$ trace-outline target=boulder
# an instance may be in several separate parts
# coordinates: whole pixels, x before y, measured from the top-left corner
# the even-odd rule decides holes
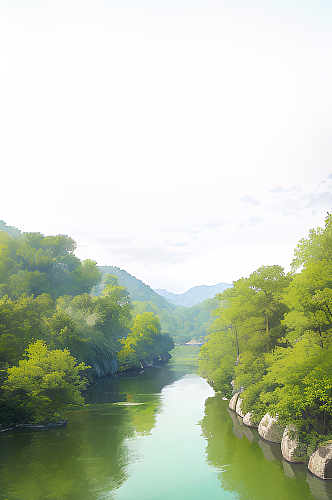
[[[258,428],[258,432],[261,437],[268,441],[277,443],[281,443],[283,435],[284,427],[277,423],[277,418],[273,418],[267,413],[262,419],[259,424]]]
[[[235,410],[238,415],[243,418],[244,416],[243,412],[241,410],[241,406],[243,399],[243,398],[238,397],[236,404],[236,408]]]
[[[284,458],[286,460],[289,462],[298,463],[303,463],[308,462],[309,458],[307,454],[307,445],[304,443],[300,443],[298,436],[296,432],[296,427],[291,424],[285,428],[282,439],[281,444],[281,451]]]
[[[319,446],[317,450],[310,456],[308,468],[313,474],[322,479],[332,479],[332,441],[325,444],[320,446]]]
[[[239,394],[239,392],[238,392],[234,394],[230,401],[228,406],[229,408],[230,409],[234,411],[236,410],[236,405]]]
[[[243,422],[246,426],[251,427],[257,428],[259,424],[259,422],[256,422],[254,418],[253,419],[252,414],[253,413],[250,412],[246,413],[243,419]]]

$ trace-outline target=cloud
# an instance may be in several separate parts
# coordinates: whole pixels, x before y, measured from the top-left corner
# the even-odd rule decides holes
[[[312,195],[309,202],[306,206],[306,208],[316,207],[320,205],[328,205],[332,206],[332,193],[328,192],[324,192],[317,195],[315,194]]]
[[[302,190],[298,187],[300,186],[295,186],[286,189],[280,186],[276,186],[276,187],[270,190],[270,192],[275,193],[284,193],[293,191],[298,190],[296,191]]]
[[[141,247],[134,246],[130,247],[126,247],[114,249],[115,248],[105,248],[106,252],[113,257],[124,262],[138,262],[148,264],[155,263],[159,264],[166,263],[180,263],[188,258],[185,252],[170,250],[168,248],[154,247]]]
[[[239,201],[241,201],[245,203],[251,203],[255,205],[260,205],[260,202],[252,197],[253,196],[248,195],[239,199]]]
[[[215,228],[224,226],[228,222],[215,221],[217,222],[208,223],[201,225],[201,227],[208,228]]]
[[[250,223],[250,225],[254,226],[255,225],[263,220],[260,216],[256,215],[253,216],[249,219]]]
[[[172,242],[170,246],[173,247],[178,247],[185,246],[189,243],[187,242],[174,242],[173,244]]]
[[[132,242],[132,240],[128,238],[120,238],[108,237],[110,238],[104,237],[98,237],[94,239],[100,244],[113,245],[124,245],[128,244]]]

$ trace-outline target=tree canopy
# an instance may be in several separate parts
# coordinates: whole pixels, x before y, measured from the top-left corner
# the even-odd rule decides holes
[[[13,299],[17,299],[24,293],[35,296],[45,293],[49,293],[53,299],[65,294],[75,295],[89,292],[101,280],[101,274],[95,262],[88,259],[82,262],[73,254],[76,247],[75,240],[65,235],[45,236],[40,233],[24,233],[14,238],[4,231],[0,231],[0,297],[7,295]]]
[[[0,394],[2,409],[0,416],[0,427],[20,423],[50,421],[56,419],[67,404],[80,402],[79,392],[85,385],[78,376],[84,367],[86,377],[91,383],[98,378],[135,365],[139,367],[169,359],[173,343],[169,335],[162,333],[158,318],[152,314],[146,325],[133,315],[130,297],[126,288],[119,285],[117,275],[104,275],[101,296],[93,295],[91,291],[100,282],[101,274],[95,261],[87,259],[82,263],[74,254],[76,242],[66,235],[46,236],[40,233],[23,233],[2,223],[0,233]],[[135,363],[128,363],[123,354],[124,344],[134,355]],[[125,340],[129,333],[131,339]]]
[[[138,367],[151,365],[160,361],[167,361],[170,357],[168,353],[174,346],[173,342],[170,336],[161,332],[161,328],[159,320],[151,311],[136,315],[132,328],[127,337],[122,339],[123,348],[118,354],[118,358],[120,365],[120,369],[138,368]]]
[[[71,404],[82,404],[84,401],[80,393],[86,386],[87,381],[81,377],[81,372],[87,368],[83,363],[77,364],[76,359],[72,357],[67,349],[61,350],[51,350],[44,341],[38,340],[29,345],[24,359],[19,361],[19,365],[8,368],[8,375],[3,385],[0,399],[1,403],[1,420],[4,424],[52,422],[61,418],[61,412]]]
[[[246,412],[250,410],[257,421],[267,412],[277,417],[282,424],[292,423],[303,439],[309,444],[308,453],[312,452],[318,443],[332,437],[332,374],[331,370],[332,338],[332,217],[329,213],[325,220],[325,228],[311,229],[308,237],[299,241],[292,264],[292,271],[287,276],[280,266],[263,266],[249,276],[236,281],[233,287],[218,295],[220,306],[214,313],[216,317],[211,327],[207,342],[202,346],[200,356],[200,372],[215,389],[229,396],[235,391],[242,391],[242,411]]]

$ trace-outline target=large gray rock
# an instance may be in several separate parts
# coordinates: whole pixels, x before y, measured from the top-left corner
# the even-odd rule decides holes
[[[251,412],[247,412],[249,413],[246,413],[243,419],[243,423],[247,426],[250,427],[257,428],[259,424],[259,422],[258,422],[252,417],[252,413]]]
[[[307,454],[307,445],[304,443],[300,443],[296,429],[294,425],[290,424],[285,428],[282,439],[281,444],[281,451],[284,458],[286,460],[289,462],[298,463],[303,463],[308,462],[309,458]]]
[[[244,416],[244,415],[241,409],[241,405],[243,400],[243,398],[238,397],[236,404],[236,410],[235,410],[238,415],[243,418]]]
[[[230,401],[228,406],[229,408],[230,409],[234,411],[236,410],[236,405],[239,394],[239,392],[238,392],[234,394]]]
[[[262,419],[259,424],[258,428],[258,432],[260,436],[269,441],[277,443],[281,443],[283,435],[284,427],[277,423],[277,418],[273,418],[267,413]]]
[[[313,474],[322,479],[332,479],[332,441],[324,445],[320,446],[310,457],[308,468]]]

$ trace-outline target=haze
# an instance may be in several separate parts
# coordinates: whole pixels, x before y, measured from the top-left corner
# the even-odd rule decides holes
[[[195,285],[229,282],[248,275],[261,265],[283,265],[288,271],[298,239],[307,236],[310,228],[324,225],[324,218],[332,203],[331,97],[332,7],[328,1],[190,1],[104,1],[0,0],[0,91],[1,181],[0,218],[23,231],[39,231],[45,234],[68,234],[78,242],[77,257],[95,259],[99,265],[114,265],[126,270],[154,288],[163,288],[180,294]]]

